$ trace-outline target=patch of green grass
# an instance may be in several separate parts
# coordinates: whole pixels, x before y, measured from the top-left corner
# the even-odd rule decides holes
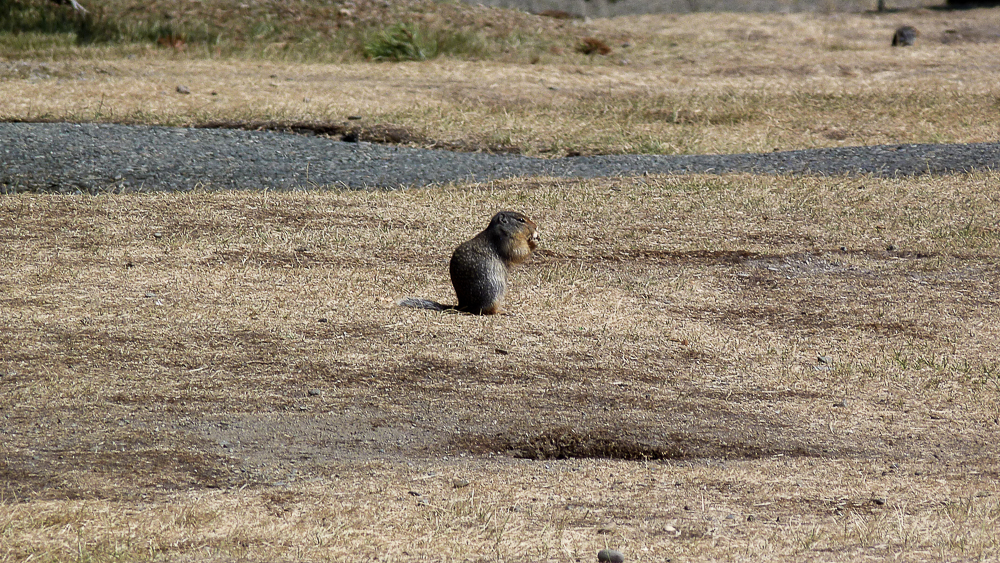
[[[387,28],[370,30],[363,36],[362,53],[366,58],[383,61],[421,61],[444,55],[472,57],[486,56],[491,50],[488,42],[482,35],[471,31],[448,29],[433,29],[405,24],[396,24]]]
[[[381,6],[347,7],[340,3],[290,3],[271,0],[236,5],[213,1],[180,3],[169,0],[112,0],[84,3],[90,11],[85,15],[43,0],[0,0],[0,54],[19,58],[44,49],[52,57],[79,54],[78,46],[109,45],[129,52],[156,43],[198,56],[236,56],[288,61],[326,62],[353,59],[390,60],[424,60],[442,56],[477,59],[500,55],[528,60],[545,51],[559,33],[552,31],[558,24],[513,10],[490,9],[487,13],[464,4],[414,0]]]
[[[57,33],[76,33],[83,24],[85,17],[78,14],[71,8],[67,7],[58,9],[46,3],[32,3],[16,0],[0,0],[0,32]]]
[[[107,43],[138,43],[155,42],[162,37],[177,38],[190,42],[214,43],[219,41],[219,33],[208,21],[203,21],[178,25],[159,17],[144,19],[124,18],[102,6],[95,6],[85,14],[79,14],[69,7],[56,6],[43,2],[28,2],[16,0],[0,0],[0,36],[6,47],[29,50],[44,48],[61,47],[71,43],[79,45]]]
[[[16,33],[0,33],[0,53],[16,53],[61,50],[69,49],[76,44],[76,33],[49,33],[34,31]]]
[[[434,42],[420,30],[405,24],[397,24],[387,29],[375,32],[371,38],[364,43],[363,52],[366,57],[376,60],[384,60],[401,61],[424,60],[437,54]]]

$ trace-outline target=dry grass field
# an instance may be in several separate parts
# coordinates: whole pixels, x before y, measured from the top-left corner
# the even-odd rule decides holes
[[[400,128],[416,145],[462,147],[471,150],[511,150],[542,156],[606,153],[734,153],[867,144],[994,141],[1000,126],[1000,10],[939,11],[926,9],[885,14],[701,14],[635,17],[585,22],[526,16],[496,27],[520,29],[488,50],[418,62],[372,62],[345,54],[335,59],[286,42],[262,43],[237,51],[196,44],[182,51],[158,45],[62,46],[35,49],[33,58],[0,49],[0,119],[96,121],[177,125],[284,123],[343,125],[349,116],[362,117],[351,126]],[[893,31],[902,24],[915,25],[921,33],[914,47],[890,48]],[[585,38],[598,38],[612,49],[607,56],[577,53]]]
[[[573,181],[540,178],[389,192],[204,193],[71,196],[21,194],[0,199],[0,561],[592,561],[605,546],[623,551],[629,561],[997,561],[1000,547],[1000,173],[895,179],[698,176]],[[910,10],[879,14],[695,14],[577,22],[442,4],[419,19],[466,46],[423,62],[373,62],[358,54],[368,25],[401,15],[358,0],[346,23],[337,2],[314,13],[289,2],[190,2],[152,1],[150,10],[191,31],[185,42],[77,44],[69,37],[0,34],[0,119],[166,124],[344,124],[403,129],[413,144],[536,154],[743,152],[877,143],[996,141],[1000,123],[1000,14],[995,10]],[[482,317],[397,308],[405,295],[455,302],[446,271],[450,252],[503,208],[520,210],[539,222],[543,242],[533,259],[513,272],[506,316]],[[892,30],[905,23],[920,29],[917,46],[890,49]],[[227,27],[202,25],[219,5],[242,15]],[[611,47],[607,56],[577,52],[589,36]],[[197,39],[248,35],[254,41]]]
[[[1000,554],[1000,362],[1000,177],[991,174],[894,180],[725,176],[571,182],[542,179],[392,192],[203,193],[82,197],[22,195],[1,198],[0,391],[1,560],[401,560],[590,561],[606,545],[624,551],[629,561],[764,560],[995,560]],[[393,300],[409,295],[454,302],[445,268],[452,247],[473,234],[500,208],[520,209],[538,221],[543,239],[537,256],[513,272],[508,316],[480,317],[399,308]]]

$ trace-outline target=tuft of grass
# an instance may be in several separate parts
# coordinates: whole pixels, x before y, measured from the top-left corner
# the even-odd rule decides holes
[[[369,59],[379,61],[421,61],[445,55],[472,58],[484,57],[494,50],[490,48],[489,42],[479,33],[470,31],[447,29],[439,29],[435,30],[424,27],[400,23],[387,28],[371,30],[365,34],[362,44],[362,54]]]
[[[396,24],[387,29],[375,31],[370,39],[363,44],[363,52],[366,57],[376,60],[409,61],[422,61],[437,55],[436,43],[432,39],[428,38],[426,33],[410,25],[404,24]]]

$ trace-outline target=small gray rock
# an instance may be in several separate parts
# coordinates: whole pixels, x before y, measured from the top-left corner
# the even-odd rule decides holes
[[[902,26],[897,28],[893,36],[891,45],[896,47],[909,46],[914,45],[918,32],[913,26]]]
[[[185,86],[181,85],[177,86],[176,91],[181,94],[189,94],[191,93],[189,88]]]
[[[308,390],[308,395],[311,396],[318,396],[322,395],[322,390],[317,388],[313,388]]]
[[[605,563],[624,563],[625,559],[624,554],[616,550],[608,549],[603,549],[598,552],[598,561]]]

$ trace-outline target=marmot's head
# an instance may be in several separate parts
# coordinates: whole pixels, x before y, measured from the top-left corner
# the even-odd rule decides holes
[[[513,211],[499,211],[491,220],[488,230],[496,229],[500,233],[506,238],[520,239],[525,241],[531,250],[535,249],[540,239],[537,225],[530,219],[521,213]]]

